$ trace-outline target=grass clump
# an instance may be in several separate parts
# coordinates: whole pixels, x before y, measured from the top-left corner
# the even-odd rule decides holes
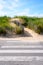
[[[0,36],[1,34],[6,35],[7,32],[6,31],[4,28],[0,27]]]
[[[6,35],[7,33],[7,29],[9,32],[12,28],[12,26],[10,26],[9,18],[10,20],[10,18],[6,16],[2,16],[4,17],[0,17],[0,36],[2,34]]]
[[[40,34],[43,33],[43,18],[34,17],[22,16],[16,16],[16,18],[20,18],[23,19],[23,23],[24,21],[23,25],[28,28],[31,29]]]
[[[20,26],[16,25],[11,25],[11,24],[10,20],[9,22],[10,18],[6,16],[2,16],[4,17],[0,17],[0,36],[1,34],[6,35],[8,33],[13,33],[13,32],[17,34],[21,34],[22,32],[22,28]]]
[[[22,32],[22,28],[20,26],[16,26],[15,29],[15,33],[17,34],[21,34]]]

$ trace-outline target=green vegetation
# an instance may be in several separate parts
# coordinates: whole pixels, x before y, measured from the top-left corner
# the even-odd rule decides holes
[[[10,23],[9,25],[9,21],[10,17],[4,16],[2,17],[0,17],[0,34],[6,34],[8,32],[6,30],[11,28]]]
[[[23,22],[22,25],[24,25],[24,26],[29,28],[40,34],[41,33],[43,33],[43,18],[34,17],[22,16],[15,16],[15,18],[19,18],[23,19],[24,24]]]
[[[15,33],[17,34],[21,34],[22,32],[22,28],[21,27],[16,25],[15,28]]]
[[[43,33],[43,18],[34,17],[22,16],[16,16],[13,18],[17,18],[21,19],[22,23],[21,24],[26,27],[31,29],[40,34],[41,33]],[[12,32],[13,30],[13,33],[19,34],[23,33],[23,31],[21,27],[17,25],[13,27],[10,23],[11,23],[10,20],[12,18],[5,16],[1,17],[0,18],[0,36],[1,34],[5,35],[9,32],[6,31],[8,31]]]
[[[21,27],[16,25],[16,26],[13,27],[10,23],[11,23],[10,20],[12,18],[5,16],[1,17],[0,18],[0,35],[4,35],[4,37],[7,33],[11,33],[12,31],[12,33],[21,34],[22,32],[22,31]],[[15,29],[14,30],[14,28],[15,28]]]

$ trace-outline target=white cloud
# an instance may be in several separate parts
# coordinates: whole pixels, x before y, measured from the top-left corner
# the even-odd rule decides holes
[[[3,5],[0,4],[0,10],[4,9],[3,8]]]
[[[5,2],[6,1],[2,0],[0,2],[0,10],[2,10],[3,9],[5,5],[4,6]]]
[[[11,0],[11,2],[8,7],[9,10],[15,10],[15,9],[23,6],[24,5],[26,4],[20,2],[20,0],[12,0],[14,1]]]
[[[25,12],[27,12],[27,10],[26,9],[23,11],[22,12],[18,12],[17,8],[22,7],[25,4],[20,2],[20,0],[2,0],[0,1],[0,11],[1,12],[0,15],[5,15],[5,14],[9,15],[9,14],[12,14],[12,15],[16,13],[16,14],[18,14],[18,15],[21,14],[21,15],[24,14],[25,15],[26,13]],[[13,11],[13,14],[12,14]],[[6,12],[8,12],[6,13]],[[8,14],[7,14],[8,13]]]
[[[43,17],[43,14],[35,13],[33,14],[28,14],[28,16],[33,17]]]
[[[9,14],[7,12],[1,11],[0,12],[0,16],[3,16]]]
[[[0,3],[0,15],[1,17],[4,13],[5,15],[5,12],[3,12],[5,2],[3,1],[5,0],[1,0]]]
[[[13,10],[17,7],[19,6],[15,3],[13,1],[12,4],[8,6],[8,7],[9,10]]]
[[[3,6],[9,10],[13,10],[21,5],[20,3],[19,5],[19,0],[7,0],[9,1],[5,0],[3,0],[0,2]],[[3,3],[4,4],[2,4],[2,3]]]
[[[15,15],[20,16],[24,16],[35,17],[33,16],[38,17],[43,17],[43,14],[35,13],[31,14],[30,11],[30,9],[28,8],[26,9],[22,10],[24,11],[17,12],[16,10]]]
[[[12,0],[14,1],[10,0],[10,4],[8,3],[9,1],[7,3],[7,0],[1,0],[0,3],[0,16],[5,15],[7,15],[11,12],[8,12],[10,10],[14,10],[17,6],[18,8],[18,4],[16,3],[20,0]],[[7,9],[7,11],[5,10]]]
[[[17,16],[21,15],[20,16],[24,15],[28,15],[30,10],[31,9],[26,8],[28,9],[25,9],[22,11],[17,12],[16,10],[15,15],[19,15]]]
[[[8,15],[11,16],[17,15],[20,16],[24,15],[29,16],[33,17],[31,16],[43,17],[43,14],[35,13],[31,14],[31,12],[29,8],[25,8],[23,5],[27,4],[23,2],[20,2],[20,0],[1,0],[0,3],[0,16]],[[19,7],[24,7],[24,9],[21,8],[21,11]],[[17,10],[17,8],[18,8],[18,9]],[[10,11],[9,12],[9,10],[10,10]]]
[[[15,2],[18,2],[20,0],[15,0]]]

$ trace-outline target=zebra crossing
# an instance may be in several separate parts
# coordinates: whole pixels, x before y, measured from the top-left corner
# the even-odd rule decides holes
[[[13,42],[7,41],[1,41],[0,44],[0,65],[34,65],[38,64],[36,65],[40,64],[38,65],[43,65],[43,42],[33,42],[25,41],[27,42],[21,41],[11,41]],[[36,63],[37,64],[35,64],[35,63]]]

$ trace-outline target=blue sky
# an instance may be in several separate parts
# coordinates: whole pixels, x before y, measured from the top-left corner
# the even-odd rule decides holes
[[[3,15],[11,16],[12,17],[16,15],[20,16],[24,15],[29,16],[34,16],[43,17],[43,0],[0,0],[0,16],[5,16]]]

